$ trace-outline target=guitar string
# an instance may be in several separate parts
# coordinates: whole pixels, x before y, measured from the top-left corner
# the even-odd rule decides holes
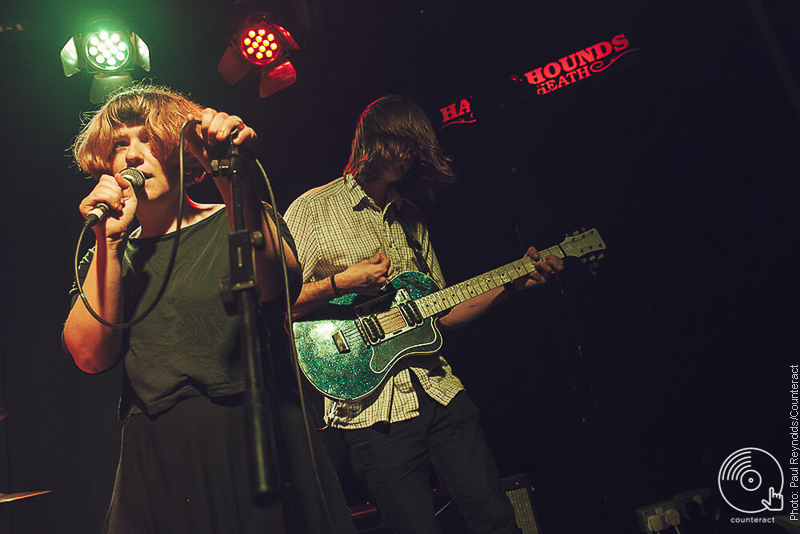
[[[433,296],[437,294],[427,295],[417,300],[417,306],[426,310],[425,318],[456,305],[462,302],[506,283],[531,272],[536,268],[531,258],[525,257],[510,264],[496,269],[485,275],[471,279],[441,291],[438,297]],[[378,313],[375,317],[385,332],[391,333],[398,329],[408,325],[402,315],[397,308]],[[354,321],[338,331],[349,341],[363,337]],[[432,304],[436,304],[432,313],[428,314],[427,311]],[[530,269],[526,268],[525,263],[529,263]],[[516,276],[511,277],[508,273],[512,273]],[[543,252],[552,253],[549,249]],[[476,285],[479,291],[473,290]]]

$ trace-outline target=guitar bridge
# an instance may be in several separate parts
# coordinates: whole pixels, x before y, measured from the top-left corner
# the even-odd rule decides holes
[[[332,337],[332,339],[339,353],[347,353],[351,351],[350,347],[341,331],[337,331]]]

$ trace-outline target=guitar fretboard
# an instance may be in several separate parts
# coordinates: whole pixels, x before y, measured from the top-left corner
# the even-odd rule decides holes
[[[414,301],[424,318],[430,317],[449,309],[463,302],[535,271],[535,261],[531,258],[526,256],[521,259],[495,269],[421,298]],[[564,257],[564,253],[560,246],[555,246],[539,252],[541,258],[551,255],[562,258]]]

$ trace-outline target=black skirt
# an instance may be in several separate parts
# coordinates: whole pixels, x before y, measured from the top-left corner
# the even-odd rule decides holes
[[[310,457],[308,443],[299,406],[288,402],[282,404],[280,415],[285,445],[285,465],[292,481],[281,498],[266,504],[257,504],[252,498],[250,466],[244,421],[244,409],[237,398],[213,399],[197,397],[181,401],[172,409],[153,417],[139,413],[130,415],[124,424],[120,459],[111,503],[102,532],[110,534],[252,534],[292,532],[335,534],[355,532],[338,480],[327,456],[312,428],[311,432],[322,490],[320,491]]]

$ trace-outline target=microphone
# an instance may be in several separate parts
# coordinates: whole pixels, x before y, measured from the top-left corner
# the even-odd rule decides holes
[[[140,192],[144,188],[145,177],[142,172],[135,168],[126,168],[119,172],[131,185],[136,193]],[[98,202],[92,210],[90,211],[85,220],[85,226],[92,227],[101,221],[107,214],[110,209],[108,205],[104,202]]]

